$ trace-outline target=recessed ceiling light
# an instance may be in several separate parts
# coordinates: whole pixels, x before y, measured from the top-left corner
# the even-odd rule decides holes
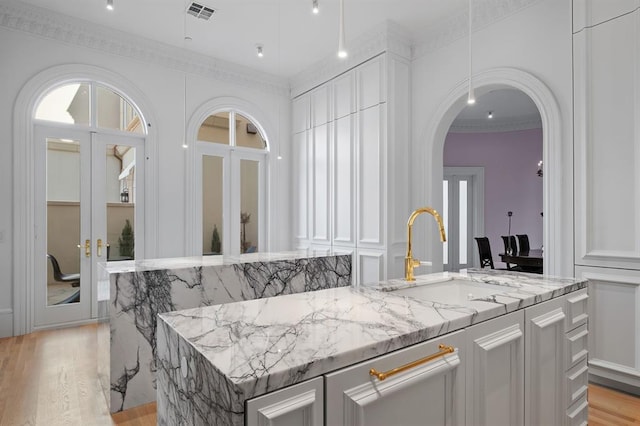
[[[113,1],[114,0],[107,0],[107,7],[106,5],[107,10],[113,11],[114,10]]]
[[[315,14],[318,14],[319,12],[318,0],[313,0],[312,8],[312,12]]]
[[[493,117],[493,112],[491,111],[489,111],[487,117],[488,119],[492,119]]]
[[[257,52],[257,56],[260,58],[264,57],[263,46],[259,44],[257,45],[256,46]]]

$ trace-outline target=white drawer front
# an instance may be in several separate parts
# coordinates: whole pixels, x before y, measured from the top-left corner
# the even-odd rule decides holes
[[[587,395],[585,394],[577,401],[572,405],[571,405],[567,411],[567,425],[574,426],[586,426],[588,423],[588,406]]]
[[[585,357],[576,365],[566,373],[566,396],[567,406],[568,406],[574,403],[587,393],[588,387],[588,373],[587,358]]]
[[[567,358],[567,365],[570,368],[576,365],[580,360],[588,355],[588,333],[587,324],[583,324],[583,325],[566,334],[566,342],[567,346],[565,351]]]
[[[565,330],[570,331],[581,325],[586,324],[588,319],[588,293],[586,288],[567,295],[566,300],[566,320]]]

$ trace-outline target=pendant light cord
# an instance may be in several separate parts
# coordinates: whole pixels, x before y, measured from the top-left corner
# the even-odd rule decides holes
[[[468,86],[468,104],[472,104],[475,103],[475,99],[473,87],[472,76],[472,66],[473,62],[472,51],[472,26],[473,12],[473,8],[472,4],[473,0],[469,0],[468,13],[468,62],[469,69]]]

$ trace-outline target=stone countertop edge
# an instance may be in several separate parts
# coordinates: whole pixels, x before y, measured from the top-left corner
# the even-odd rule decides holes
[[[299,250],[293,251],[260,253],[260,252],[235,255],[219,255],[169,258],[147,259],[127,261],[99,262],[104,274],[118,273],[140,272],[165,269],[172,270],[199,267],[220,266],[224,266],[247,263],[272,262],[349,255],[353,252],[346,250],[326,249],[310,250]]]
[[[401,280],[391,280],[368,286],[336,288],[185,310],[159,314],[159,318],[199,353],[248,399],[288,386],[415,344],[447,334],[490,319],[585,288],[588,280],[582,280],[504,271],[469,270],[464,273],[438,273],[416,277],[415,285]],[[390,287],[414,286],[458,278],[505,286],[505,292],[469,302],[465,305],[449,305],[396,295],[388,291]]]

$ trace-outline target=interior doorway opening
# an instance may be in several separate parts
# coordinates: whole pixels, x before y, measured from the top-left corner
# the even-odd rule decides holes
[[[446,134],[443,151],[443,181],[449,184],[443,188],[443,206],[449,207],[447,213],[451,225],[449,231],[451,236],[443,254],[444,270],[457,270],[480,265],[480,253],[475,237],[488,237],[495,267],[522,270],[517,264],[501,262],[505,260],[518,261],[501,256],[509,252],[516,256],[539,256],[541,262],[544,235],[543,132],[540,112],[531,98],[520,90],[512,88],[502,88],[489,91],[478,97],[476,105],[462,107]],[[452,185],[461,181],[471,189],[474,182],[472,177],[457,178],[446,171],[452,168],[478,168],[483,170],[482,204],[465,192],[469,202],[461,203],[459,195],[461,186]],[[480,225],[473,227],[471,217],[482,217]],[[542,268],[536,268],[535,272],[542,272]],[[462,216],[469,220],[461,221]],[[523,263],[530,261],[524,258]]]

